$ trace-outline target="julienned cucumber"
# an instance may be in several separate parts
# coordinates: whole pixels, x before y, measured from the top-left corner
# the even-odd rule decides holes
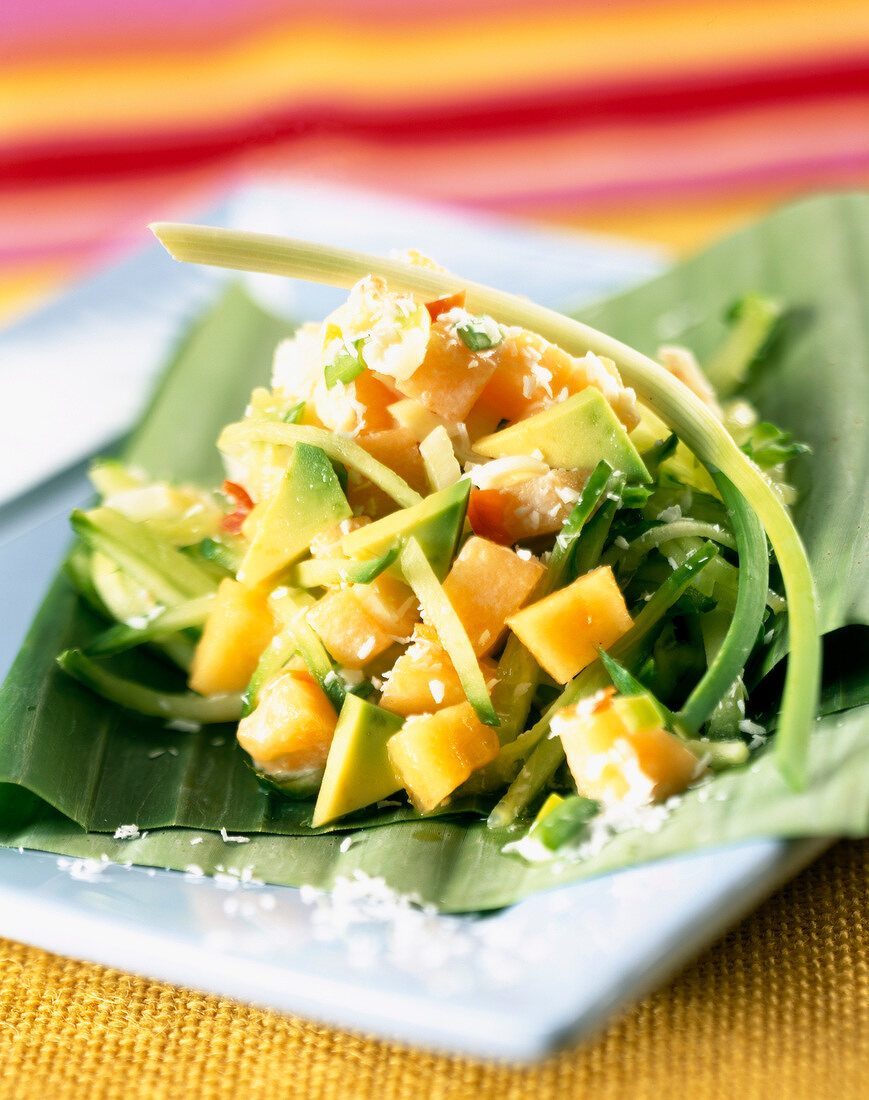
[[[175,721],[200,725],[239,721],[242,707],[241,695],[235,693],[210,696],[201,696],[191,692],[173,693],[157,691],[118,676],[76,649],[64,651],[58,658],[58,663],[62,669],[91,690],[114,703],[143,715],[164,719],[167,723]]]

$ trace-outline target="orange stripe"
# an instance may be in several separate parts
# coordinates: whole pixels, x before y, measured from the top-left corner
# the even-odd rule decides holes
[[[625,10],[579,11],[571,16],[515,17],[429,26],[424,32],[386,25],[350,32],[315,25],[282,27],[206,54],[161,55],[132,65],[125,56],[82,58],[60,65],[6,65],[0,75],[0,102],[5,102],[2,134],[9,140],[125,127],[205,124],[216,116],[234,120],[288,100],[327,97],[363,108],[387,101],[411,103],[501,94],[526,84],[531,91],[563,81],[594,83],[631,76],[639,80],[708,67],[716,70],[854,52],[869,41],[869,5],[863,0],[843,0],[825,7],[819,19],[816,0],[775,0],[759,6],[752,0],[735,0],[718,8],[673,4],[645,6],[631,13],[628,31]]]

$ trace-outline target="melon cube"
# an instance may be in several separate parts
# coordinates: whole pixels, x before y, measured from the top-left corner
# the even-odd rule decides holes
[[[386,676],[380,704],[383,708],[404,716],[428,713],[464,702],[466,698],[460,679],[448,654],[438,641],[418,631],[414,641],[395,663],[391,671]],[[495,678],[496,668],[491,660],[484,658],[478,663],[487,685]]]
[[[373,659],[392,645],[394,640],[363,608],[351,587],[331,590],[306,612],[306,621],[318,635],[332,658],[341,666],[350,669],[362,669]]]
[[[353,593],[367,615],[395,640],[406,641],[411,635],[419,616],[419,604],[409,585],[387,573],[383,573],[369,583],[351,586]]]
[[[696,757],[674,735],[663,729],[653,708],[631,706],[643,697],[613,697],[611,688],[592,697],[557,712],[551,723],[552,732],[561,738],[568,764],[580,795],[608,804],[642,805],[663,800],[685,789],[703,769]],[[644,721],[638,712],[644,709],[649,711]]]
[[[408,429],[402,427],[360,435],[357,439],[358,444],[378,461],[387,466],[406,481],[408,485],[422,495],[426,495],[429,491],[425,468],[416,439]],[[389,495],[366,479],[351,470],[347,497],[356,514],[362,513],[375,518],[396,511],[397,505]]]
[[[504,545],[508,545],[559,531],[579,498],[581,485],[585,479],[578,471],[558,469],[514,483],[496,488],[477,489],[471,492],[468,508],[468,520],[475,533]]]
[[[211,611],[207,619],[193,658],[189,682],[192,689],[204,695],[241,691],[246,687],[262,654],[275,632],[275,624],[268,607],[266,593],[256,589],[251,589],[232,579],[226,578],[220,582]]]
[[[465,702],[433,714],[408,718],[401,730],[387,741],[387,751],[391,763],[417,810],[423,814],[432,811],[477,769],[491,762],[498,754],[500,745],[495,731],[478,720],[470,704]]]
[[[407,378],[396,382],[397,389],[443,419],[452,422],[463,421],[476,402],[496,368],[498,362],[494,349],[475,352],[469,349],[458,334],[451,314],[447,313],[436,320],[431,327],[425,357],[421,365]]]
[[[337,722],[337,714],[325,694],[309,675],[287,668],[263,687],[256,709],[239,723],[237,735],[240,746],[250,755],[258,768],[273,775],[290,774],[324,766]]]
[[[573,583],[518,611],[508,619],[508,625],[545,671],[558,682],[564,684],[598,657],[597,646],[606,649],[630,629],[632,622],[623,597],[609,566],[603,566],[578,578]]]
[[[544,567],[536,558],[524,559],[510,549],[484,538],[473,536],[464,544],[443,584],[444,591],[466,631],[476,656],[485,655],[494,649],[505,632],[505,620],[520,609],[531,594],[544,571]]]

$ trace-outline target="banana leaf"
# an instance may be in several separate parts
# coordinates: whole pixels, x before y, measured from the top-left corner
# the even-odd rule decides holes
[[[795,513],[818,581],[829,668],[810,753],[808,785],[798,794],[785,785],[769,752],[686,796],[655,828],[621,833],[584,861],[529,864],[503,848],[512,835],[490,831],[473,814],[474,804],[453,806],[446,816],[411,821],[400,807],[383,807],[353,820],[352,845],[342,844],[348,826],[324,833],[309,829],[310,807],[263,790],[245,765],[230,726],[180,734],[105,703],[59,672],[54,657],[69,646],[85,644],[104,626],[61,578],[53,585],[0,695],[0,843],[57,852],[209,873],[221,868],[277,884],[327,886],[358,869],[445,911],[477,911],[507,905],[537,890],[642,861],[758,836],[867,835],[869,824],[869,567],[866,554],[869,382],[869,322],[859,294],[869,283],[869,195],[824,197],[785,209],[639,288],[585,312],[583,319],[652,354],[661,342],[684,342],[704,358],[723,337],[725,310],[747,292],[762,292],[786,303],[785,324],[747,388],[764,415],[812,446],[813,456],[795,461],[792,478],[801,494]],[[238,417],[252,386],[266,379],[273,346],[287,328],[233,289],[192,332],[179,351],[126,455],[155,476],[215,483],[222,477],[214,442],[222,425]],[[162,683],[167,669],[126,653],[127,668]],[[113,840],[114,830],[132,822],[149,835],[131,840]],[[774,674],[762,685],[774,718]],[[248,840],[227,844],[219,829]]]

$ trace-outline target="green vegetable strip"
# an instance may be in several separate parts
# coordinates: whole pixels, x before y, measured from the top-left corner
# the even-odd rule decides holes
[[[713,471],[712,475],[724,501],[736,536],[739,559],[739,584],[734,612],[725,638],[704,675],[691,693],[677,716],[684,730],[695,733],[714,710],[716,705],[741,673],[755,645],[764,618],[768,580],[768,553],[765,533],[756,515],[728,479]]]
[[[752,365],[767,344],[782,314],[781,303],[758,294],[750,294],[739,301],[733,311],[733,323],[723,345],[704,365],[704,370],[715,390],[722,397],[727,397],[744,381]]]
[[[518,748],[520,741],[527,756],[526,762],[505,794],[489,815],[488,824],[490,828],[506,827],[520,816],[554,774],[565,757],[560,739],[548,736],[551,721],[556,712],[599,690],[607,685],[609,678],[605,665],[601,660],[596,660],[573,679],[545,712],[535,726],[514,743]],[[642,646],[648,634],[693,581],[696,576],[717,554],[717,548],[707,543],[668,577],[637,616],[632,627],[612,648],[612,655],[619,662],[630,663]]]
[[[610,498],[603,503],[587,526],[576,546],[571,574],[576,577],[583,575],[599,565],[603,547],[620,504],[620,500]]]
[[[161,692],[117,676],[78,650],[67,650],[56,659],[61,668],[91,690],[114,703],[141,714],[170,721],[176,720],[195,723],[199,725],[238,721],[241,715],[242,701],[238,693],[203,696],[191,692],[177,693]]]
[[[492,692],[492,703],[500,719],[499,737],[502,745],[513,741],[524,727],[540,677],[539,664],[515,635],[511,633],[498,664],[497,681]],[[607,488],[612,469],[607,463],[602,461],[597,466],[584,487],[578,500],[556,538],[546,570],[528,601],[534,603],[548,595],[564,584],[571,558],[584,527]]]
[[[467,698],[482,723],[497,728],[499,720],[493,706],[475,653],[465,630],[418,542],[411,536],[402,549],[400,563],[405,579],[416,595],[426,620],[436,631],[455,668]]]
[[[71,516],[72,529],[91,549],[99,551],[114,561],[120,569],[148,590],[158,602],[169,606],[216,591],[216,583],[209,573],[180,551],[154,534],[141,524],[135,523],[120,513],[104,506],[87,512],[74,511]]]
[[[84,649],[85,655],[92,657],[106,657],[179,631],[203,625],[214,603],[214,594],[209,594],[171,607],[160,612],[140,627],[124,623],[116,624],[101,634]]]
[[[310,426],[252,419],[231,424],[225,428],[218,441],[219,449],[224,450],[238,443],[264,443],[291,446],[300,442],[320,447],[329,458],[355,470],[385,492],[402,507],[408,507],[421,502],[422,497],[388,467],[375,459],[359,445],[351,440],[335,434],[325,429]]]
[[[367,584],[375,579],[398,558],[398,546],[383,555],[373,560],[361,562],[353,561],[346,558],[313,558],[299,563],[291,568],[288,574],[288,582],[296,587],[307,588],[320,587],[342,583],[354,583]]]
[[[715,525],[686,518],[657,526],[649,529],[632,541],[619,555],[619,559],[628,569],[648,552],[665,542],[685,537],[705,538],[732,549],[736,549],[736,542],[728,532]],[[615,560],[609,551],[606,560]]]
[[[640,398],[701,460],[721,471],[741,492],[764,526],[779,564],[788,603],[790,650],[775,749],[780,770],[792,787],[804,786],[808,740],[815,720],[820,686],[821,641],[813,578],[800,538],[783,503],[765,475],[749,461],[710,410],[668,371],[643,354],[594,328],[518,297],[445,274],[395,260],[385,260],[368,254],[265,235],[159,222],[150,227],[175,259],[243,270],[259,271],[348,287],[370,273],[378,273],[396,287],[428,300],[464,290],[469,311],[492,314],[503,325],[522,325],[576,355],[590,351],[614,360],[626,384],[633,387]]]
[[[256,668],[242,697],[242,717],[245,717],[254,710],[259,700],[259,694],[262,688],[272,677],[276,675],[297,651],[296,637],[292,632],[285,629],[274,636],[260,657]]]

